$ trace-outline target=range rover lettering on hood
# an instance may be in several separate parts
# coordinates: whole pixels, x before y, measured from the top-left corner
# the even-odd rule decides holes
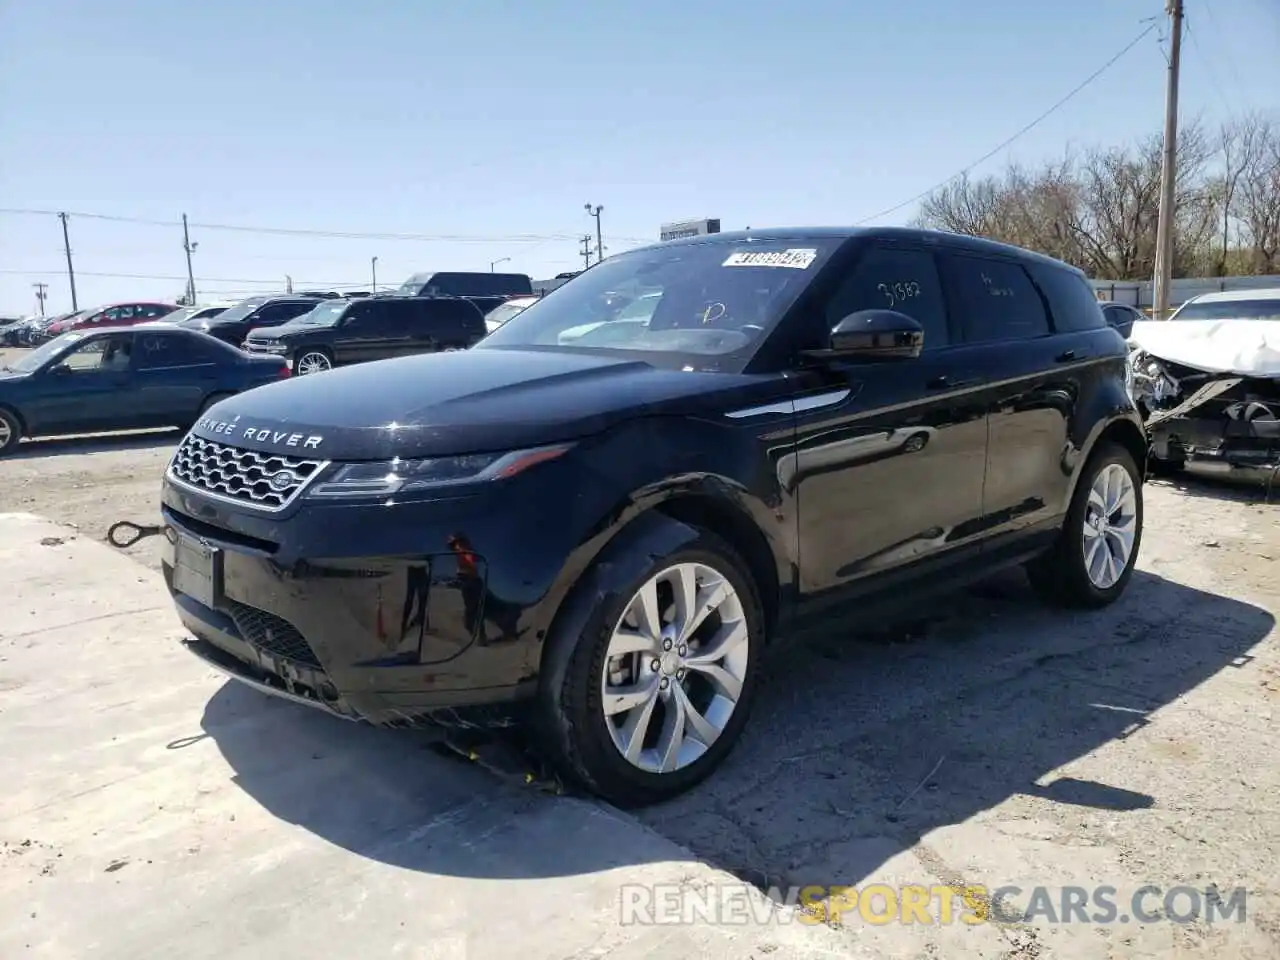
[[[323,435],[313,435],[259,427],[255,425],[241,423],[238,416],[229,421],[222,421],[211,418],[202,418],[198,423],[199,428],[210,433],[234,439],[250,440],[306,449],[318,449],[324,440]]]

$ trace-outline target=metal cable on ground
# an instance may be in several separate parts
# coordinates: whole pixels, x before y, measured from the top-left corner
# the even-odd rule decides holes
[[[902,202],[856,222],[859,226],[895,212],[926,197],[972,170],[979,165],[996,155],[1045,120],[1072,99],[1123,57],[1148,35],[1157,28],[1158,23],[1151,23],[1109,60],[1062,98],[1025,126],[990,151],[946,179]]]

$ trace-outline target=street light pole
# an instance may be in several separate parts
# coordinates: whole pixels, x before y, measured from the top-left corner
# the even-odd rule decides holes
[[[194,306],[196,302],[196,290],[194,280],[192,262],[192,254],[198,244],[192,244],[189,238],[187,215],[183,213],[182,218],[184,238],[183,245],[185,251],[188,274],[188,290],[189,304]]]
[[[495,272],[496,265],[507,262],[510,262],[511,258],[509,257],[506,257],[490,262],[490,267],[491,273]]]
[[[593,216],[596,221],[596,236],[597,238],[596,251],[597,264],[603,260],[603,249],[601,219],[602,205],[597,205],[593,208],[592,203],[586,203],[585,208],[589,215]]]
[[[378,260],[378,256],[372,256],[371,261],[372,287],[372,293],[376,295],[377,291],[376,266]]]
[[[78,304],[74,271],[68,233],[68,215],[64,212],[60,212],[58,216],[61,222],[64,241],[64,248],[66,256],[68,277],[70,289],[73,311],[78,311]]]

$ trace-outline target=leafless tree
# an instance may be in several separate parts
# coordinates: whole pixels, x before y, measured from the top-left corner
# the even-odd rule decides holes
[[[981,236],[1035,249],[1076,265],[1095,277],[1150,280],[1154,267],[1161,176],[1162,138],[1155,134],[1128,146],[1098,147],[1066,152],[1061,159],[1031,168],[1011,163],[1002,173],[978,179],[961,176],[924,200],[915,224]],[[1257,269],[1280,270],[1280,140],[1276,124],[1255,116],[1223,129],[1217,137],[1210,137],[1198,120],[1186,124],[1179,137],[1175,194],[1174,276],[1233,273],[1243,264],[1238,240],[1247,238]]]
[[[1252,134],[1244,146],[1243,170],[1238,183],[1238,214],[1246,241],[1251,248],[1252,268],[1261,273],[1275,273],[1279,265],[1277,259],[1280,254],[1280,129],[1274,121],[1261,119],[1252,130]]]

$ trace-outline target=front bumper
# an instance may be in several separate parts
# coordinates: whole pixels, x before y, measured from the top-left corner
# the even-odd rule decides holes
[[[185,646],[211,666],[261,690],[345,717],[386,725],[429,720],[454,725],[505,725],[519,718],[519,702],[534,694],[544,626],[543,596],[563,561],[562,544],[540,527],[537,511],[504,509],[484,497],[396,505],[295,505],[281,517],[255,516],[165,480],[162,510],[167,529],[161,567],[180,619],[192,636]],[[193,576],[191,543],[208,547],[208,568]],[[461,532],[475,561],[467,564],[446,544]],[[487,557],[511,557],[496,569]]]

